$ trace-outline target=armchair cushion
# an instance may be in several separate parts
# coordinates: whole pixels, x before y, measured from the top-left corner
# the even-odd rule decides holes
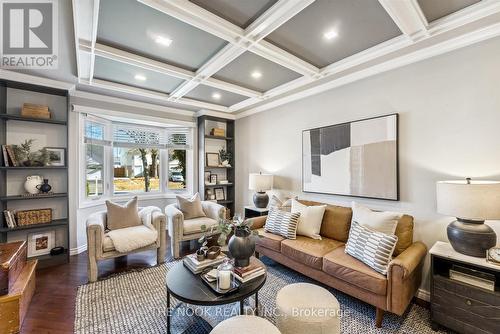
[[[107,214],[107,229],[111,230],[115,230],[125,228],[142,225],[142,223],[138,213],[137,196],[132,199],[123,206],[106,200]]]
[[[120,229],[110,231],[105,235],[111,240],[114,247],[118,252],[123,253],[127,253],[135,250],[152,244],[156,242],[158,237],[158,233],[152,226],[148,227],[143,225],[139,226],[136,226]],[[103,248],[106,246],[110,247],[103,242]]]
[[[200,217],[198,218],[190,219],[184,221],[183,232],[184,235],[194,234],[197,233],[201,233],[201,225],[205,225],[208,230],[213,226],[217,225],[218,224],[217,220],[211,218],[205,217]]]
[[[177,202],[177,206],[184,216],[184,219],[191,219],[200,217],[204,217],[206,216],[203,210],[199,193],[197,193],[189,199],[181,196],[176,196]]]

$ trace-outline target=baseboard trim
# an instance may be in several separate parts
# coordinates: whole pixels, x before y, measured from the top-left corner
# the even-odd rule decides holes
[[[416,297],[427,302],[430,302],[430,292],[426,290],[420,288],[417,292],[417,293]]]
[[[83,244],[85,245],[80,245],[79,247],[73,248],[70,249],[70,256],[77,255],[87,250],[87,244]]]

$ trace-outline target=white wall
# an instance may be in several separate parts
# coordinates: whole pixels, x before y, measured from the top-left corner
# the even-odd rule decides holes
[[[470,177],[500,180],[500,39],[496,38],[485,42],[369,78],[257,114],[236,121],[236,173],[237,187],[236,208],[242,209],[243,205],[251,204],[252,193],[248,189],[248,173],[261,171],[273,173],[275,177],[275,191],[283,195],[292,193],[304,198],[350,206],[350,201],[355,200],[376,209],[400,211],[415,216],[415,226],[414,239],[423,241],[429,248],[438,240],[446,241],[446,226],[453,218],[439,216],[436,212],[435,195],[435,182],[440,180]],[[401,201],[397,202],[301,193],[301,131],[305,129],[345,122],[395,112],[400,114],[399,152]],[[428,274],[429,262],[427,258],[423,288],[428,291]],[[495,228],[500,236],[500,224],[496,224]]]

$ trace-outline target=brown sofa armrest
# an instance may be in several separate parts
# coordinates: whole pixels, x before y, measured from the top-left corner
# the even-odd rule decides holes
[[[425,256],[427,252],[427,247],[421,242],[414,242],[413,244],[395,258],[389,263],[389,268],[388,272],[395,272],[394,267],[396,266],[400,268],[399,272],[402,274],[401,279],[406,279],[417,267]]]
[[[415,242],[389,263],[388,272],[388,293],[387,297],[388,311],[395,313],[399,315],[403,314],[416,292],[420,287],[422,276],[422,265],[427,252],[427,247],[421,242]]]
[[[267,218],[267,214],[266,216],[261,216],[247,219],[252,223],[251,228],[253,230],[258,229],[264,227]]]

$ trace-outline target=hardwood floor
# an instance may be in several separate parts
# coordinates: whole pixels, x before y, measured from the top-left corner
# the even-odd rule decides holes
[[[75,302],[77,287],[87,283],[87,252],[70,257],[70,263],[55,267],[37,270],[36,275],[36,291],[23,324],[21,334],[60,334],[73,333]],[[99,279],[107,276],[134,268],[142,268],[156,265],[156,251],[148,251],[116,259],[99,261]],[[181,249],[182,255],[195,251],[196,244],[185,243]],[[172,260],[169,247],[167,247],[167,261]]]

